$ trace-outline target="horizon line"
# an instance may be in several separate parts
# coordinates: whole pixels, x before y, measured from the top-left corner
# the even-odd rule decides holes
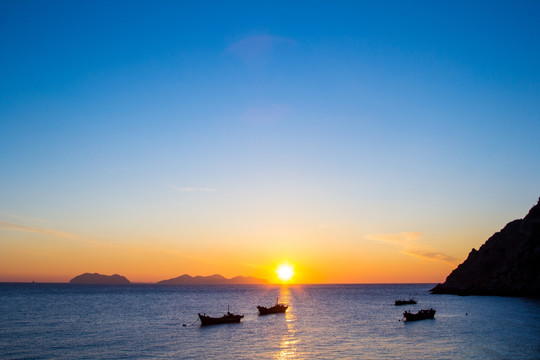
[[[85,284],[65,282],[47,282],[25,281],[0,281],[0,284],[59,284],[82,285],[95,285],[118,286],[141,285],[149,285],[172,286],[247,286],[267,286],[271,285],[288,286],[315,285],[406,285],[429,284],[439,284],[436,282],[395,282],[351,283],[276,283],[254,284],[204,284],[161,284],[158,282],[130,282],[126,284]]]

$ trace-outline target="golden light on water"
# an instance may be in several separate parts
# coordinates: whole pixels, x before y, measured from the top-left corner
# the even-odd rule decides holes
[[[281,341],[279,345],[279,351],[274,358],[279,360],[298,359],[297,346],[300,341],[299,337],[297,336],[296,323],[296,316],[294,311],[293,300],[290,290],[288,286],[280,287],[280,296],[279,298],[280,302],[286,303],[289,307],[285,314],[286,323],[286,331],[281,334]]]
[[[294,275],[294,267],[285,261],[284,263],[279,264],[277,268],[276,269],[276,273],[279,279],[284,282],[289,282],[287,281],[291,280]]]

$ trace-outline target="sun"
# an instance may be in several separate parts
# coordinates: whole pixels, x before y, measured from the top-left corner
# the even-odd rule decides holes
[[[294,267],[286,262],[279,264],[276,269],[276,273],[279,279],[284,282],[291,280],[294,275]]]

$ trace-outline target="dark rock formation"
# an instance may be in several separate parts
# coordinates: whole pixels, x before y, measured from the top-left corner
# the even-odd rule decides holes
[[[92,274],[88,273],[84,273],[75,277],[68,282],[71,284],[112,284],[116,285],[123,284],[130,284],[129,280],[123,276],[115,274],[110,276],[106,275],[102,275],[97,273]]]
[[[213,275],[209,276],[197,276],[193,277],[189,275],[185,274],[178,277],[171,279],[158,282],[158,284],[188,285],[227,285],[250,284],[265,284],[269,283],[265,280],[252,277],[248,277],[238,276],[231,279],[228,279],[218,274]]]
[[[445,282],[434,287],[431,292],[435,294],[482,295],[521,296],[540,296],[540,198],[538,204],[533,207],[523,219],[510,222],[500,231],[491,236],[479,250],[472,249],[467,259],[454,270],[447,278]]]

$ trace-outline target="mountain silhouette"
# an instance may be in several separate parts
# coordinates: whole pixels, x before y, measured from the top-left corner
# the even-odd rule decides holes
[[[193,277],[187,274],[185,274],[175,278],[159,281],[158,284],[186,285],[228,285],[251,284],[265,284],[269,283],[266,280],[248,276],[249,277],[238,276],[228,279],[219,274],[215,274],[210,276],[197,276]]]
[[[96,273],[90,274],[92,273],[85,273],[75,277],[68,282],[74,284],[130,284],[129,280],[123,276],[116,274],[108,276],[109,275],[104,275]]]

